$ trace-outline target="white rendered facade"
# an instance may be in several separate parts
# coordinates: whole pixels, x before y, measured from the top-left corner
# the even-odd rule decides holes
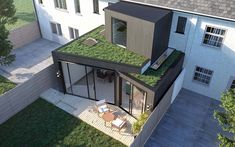
[[[235,29],[235,22],[218,19],[189,14],[178,12],[174,12],[170,37],[169,46],[178,50],[185,52],[185,57],[184,68],[186,69],[183,87],[196,92],[216,99],[220,98],[222,92],[229,88],[231,85],[231,81],[235,79],[235,43],[234,39]],[[211,26],[217,28],[221,28],[227,30],[224,39],[223,44],[220,48],[207,46],[208,45],[203,44],[203,40],[205,32],[206,26]],[[205,85],[193,80],[194,72],[196,66],[202,67],[214,71],[209,85]],[[187,17],[187,21],[186,25],[185,34],[180,34],[175,32],[177,24],[178,16]]]
[[[75,0],[66,0],[67,10],[61,9],[56,8],[55,5],[54,0],[42,0],[42,4],[39,3],[39,0],[34,0],[38,17],[39,23],[41,29],[42,37],[49,40],[57,42],[61,44],[65,44],[71,40],[69,32],[69,27],[76,29],[79,31],[79,36],[80,36],[86,33],[100,25],[104,24],[104,13],[103,8],[107,7],[109,2],[113,3],[119,1],[117,0],[99,0],[99,14],[95,13],[94,12],[93,4],[93,0],[80,0],[80,13],[77,13],[75,7]],[[62,35],[61,36],[52,33],[50,22],[57,23],[59,23],[61,26]]]

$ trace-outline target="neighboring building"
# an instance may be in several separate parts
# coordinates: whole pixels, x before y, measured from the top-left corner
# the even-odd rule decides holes
[[[224,4],[219,3],[215,0],[195,2],[192,0],[181,0],[176,2],[172,0],[161,1],[157,0],[141,0],[123,1],[107,7],[111,1],[82,0],[68,1],[64,0],[46,1],[35,1],[43,37],[63,44],[82,35],[99,26],[105,23],[105,30],[99,28],[53,52],[54,61],[58,68],[58,73],[65,92],[71,94],[92,99],[112,98],[108,101],[122,107],[123,100],[129,105],[123,108],[132,113],[133,106],[135,99],[132,92],[139,91],[140,103],[141,112],[155,107],[166,91],[167,91],[183,69],[185,74],[182,87],[213,98],[219,99],[222,92],[235,86],[235,43],[232,36],[235,32],[235,15],[233,11],[235,8],[235,2],[229,2],[224,0]],[[172,77],[165,73],[159,83],[156,74],[151,75],[154,68],[158,72],[158,66],[169,62],[170,58],[176,54],[180,54],[180,57],[173,60],[172,65],[168,67],[166,71],[171,71]],[[102,88],[106,91],[98,90],[97,87],[102,87],[102,81],[96,79],[104,77],[104,73],[109,76],[111,82]],[[123,89],[129,96],[124,100]],[[113,96],[105,95],[105,91],[111,92]],[[128,53],[118,52],[124,48]],[[99,30],[98,35],[94,37],[94,31],[97,35],[97,30]],[[183,67],[180,65],[184,58]],[[93,86],[99,83],[101,86]],[[73,90],[74,84],[77,88]],[[86,51],[80,50],[85,48]],[[96,51],[94,47],[98,47]]]
[[[100,25],[104,24],[104,15],[103,8],[104,8],[113,3],[119,0],[102,0],[104,1],[96,0],[34,0],[37,14],[38,16],[39,23],[41,30],[42,37],[49,40],[57,42],[61,44],[65,44],[71,40],[76,38],[93,29]]]

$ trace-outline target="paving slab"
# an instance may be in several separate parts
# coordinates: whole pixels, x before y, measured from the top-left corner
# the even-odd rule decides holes
[[[51,55],[51,51],[52,51],[61,46],[60,44],[44,39],[39,39],[23,47],[16,49],[14,49],[11,53],[16,55],[16,59],[14,62],[7,66],[0,66],[0,74],[12,81],[12,82],[20,84],[26,81],[32,77],[35,74],[49,66],[53,63]]]
[[[205,147],[214,147],[219,145],[217,139],[217,133],[222,131],[217,121],[213,118],[213,113],[215,109],[220,109],[219,106],[220,102],[216,100],[196,93],[185,89],[182,89],[181,91],[163,118],[160,123],[155,129],[146,143],[144,147]]]

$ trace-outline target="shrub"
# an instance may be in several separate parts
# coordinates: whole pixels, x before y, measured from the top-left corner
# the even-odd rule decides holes
[[[147,112],[143,113],[142,113],[137,120],[132,126],[132,131],[134,134],[138,134],[141,130],[143,126],[147,120],[149,116],[149,113]]]

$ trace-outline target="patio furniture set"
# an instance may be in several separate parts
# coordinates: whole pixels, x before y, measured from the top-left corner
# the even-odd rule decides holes
[[[125,126],[126,128],[127,122],[126,118],[122,117],[121,116],[116,114],[114,110],[113,112],[107,104],[106,100],[99,100],[101,101],[97,101],[95,105],[96,109],[97,113],[98,111],[98,116],[103,118],[104,122],[104,124],[107,128],[107,124],[105,123],[109,122],[110,123],[111,121],[111,127],[112,131],[114,129],[118,129],[118,130],[120,134],[121,128],[122,130]]]

